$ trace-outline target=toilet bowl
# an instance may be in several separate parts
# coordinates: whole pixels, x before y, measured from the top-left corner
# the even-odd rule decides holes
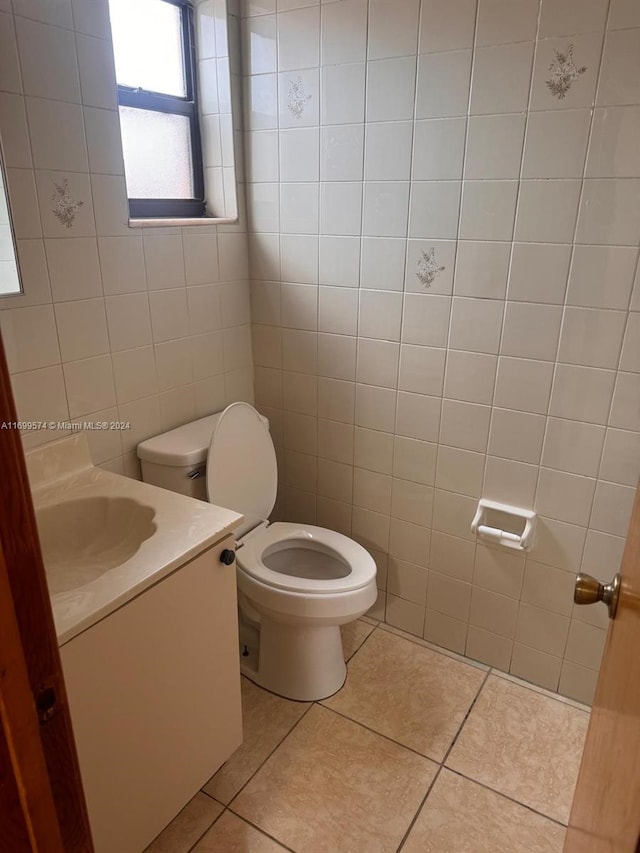
[[[376,568],[372,557],[362,546],[342,534],[312,525],[266,521],[275,503],[277,487],[276,456],[266,420],[247,403],[234,403],[221,412],[142,442],[137,448],[144,481],[224,506],[243,514],[245,519],[237,531],[236,567],[240,618],[241,671],[248,677],[268,690],[291,699],[309,701],[325,698],[340,689],[346,677],[339,626],[362,616],[376,601]]]

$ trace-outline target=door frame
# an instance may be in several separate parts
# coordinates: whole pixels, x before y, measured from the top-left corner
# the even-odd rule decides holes
[[[92,853],[93,848],[51,606],[20,433],[10,426],[18,421],[3,344],[0,337],[0,525],[0,842],[16,853],[29,850],[53,853]]]

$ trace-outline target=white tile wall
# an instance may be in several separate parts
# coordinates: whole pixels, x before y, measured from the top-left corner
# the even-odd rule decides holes
[[[247,157],[256,399],[270,419],[284,464],[279,515],[334,526],[371,548],[378,564],[381,593],[375,612],[401,628],[581,700],[592,696],[607,621],[602,611],[573,609],[572,587],[578,569],[609,575],[616,571],[640,461],[640,279],[637,273],[640,235],[639,76],[640,16],[629,0],[458,0],[305,2],[304,8],[276,13],[271,3],[244,3],[245,147]],[[535,549],[525,558],[477,544],[468,529],[479,495],[535,507],[541,517]],[[292,108],[288,92],[301,79],[305,98]]]
[[[25,294],[0,299],[0,326],[11,372],[20,419],[46,421],[87,420],[130,421],[129,431],[89,436],[94,463],[137,477],[136,443],[161,431],[217,410],[235,399],[253,400],[247,243],[244,219],[238,225],[173,228],[129,228],[106,0],[53,4],[27,1],[14,5],[15,14],[0,12],[0,123]],[[206,0],[198,11],[219,26],[201,29],[219,40],[216,46],[201,38],[201,83],[205,113],[230,115],[229,82],[219,57],[227,54],[222,2]],[[234,48],[233,77],[239,79],[238,16],[231,14],[229,30]],[[22,436],[27,447],[62,436],[63,431],[28,432]],[[231,182],[220,182],[226,193],[226,212],[232,214],[235,201]],[[233,161],[223,143],[221,169],[230,169]],[[233,150],[231,124],[223,125]],[[71,220],[63,218],[70,205]]]

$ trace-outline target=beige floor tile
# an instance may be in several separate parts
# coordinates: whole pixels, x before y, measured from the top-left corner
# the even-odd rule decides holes
[[[198,793],[155,840],[147,849],[146,853],[187,853],[223,810],[223,806],[204,794]]]
[[[588,723],[588,714],[571,706],[498,677],[490,675],[446,763],[450,767],[548,816],[567,823]]]
[[[377,631],[356,654],[350,662],[347,680],[342,690],[323,704],[437,761],[443,759],[486,675],[483,671],[386,632]]]
[[[341,632],[344,656],[345,661],[348,661],[360,647],[364,641],[371,633],[375,627],[360,620],[355,621],[341,626]]]
[[[216,822],[210,830],[193,849],[193,853],[278,853],[286,849],[229,811],[226,811]]]
[[[309,707],[309,703],[293,702],[265,691],[243,677],[242,681],[243,743],[223,766],[202,789],[222,803],[228,804],[246,782],[287,734]]]
[[[318,705],[314,706],[234,801],[232,808],[284,844],[301,853],[391,853],[396,850],[437,770],[433,763]]]
[[[447,770],[442,770],[402,849],[402,853],[562,853],[565,831],[563,827],[492,791]]]

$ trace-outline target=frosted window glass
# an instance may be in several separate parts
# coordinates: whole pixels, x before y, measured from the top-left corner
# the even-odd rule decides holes
[[[120,106],[120,117],[128,198],[167,199],[181,199],[194,197],[191,139],[189,119],[183,116]]]
[[[2,164],[0,162],[0,295],[20,293],[21,289],[15,253],[7,200],[5,194],[3,180]]]
[[[177,6],[160,0],[109,0],[117,83],[121,85],[186,98],[180,10]]]

